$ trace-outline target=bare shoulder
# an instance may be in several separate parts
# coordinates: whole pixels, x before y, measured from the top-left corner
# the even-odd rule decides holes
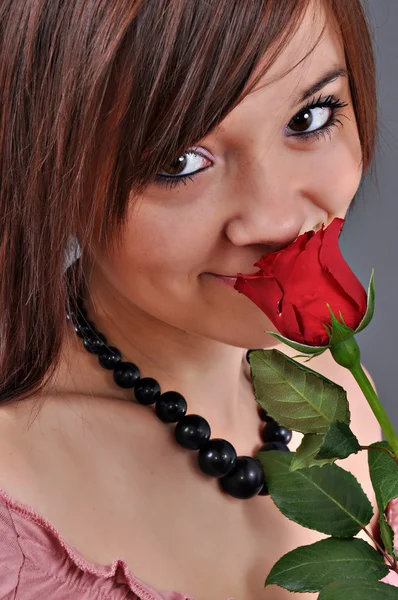
[[[34,469],[33,435],[33,431],[30,427],[30,420],[34,418],[32,411],[32,403],[28,401],[19,401],[15,403],[0,405],[0,488],[18,499],[23,499],[27,492],[35,490],[33,475]]]
[[[31,507],[56,526],[59,531],[66,532],[83,522],[88,522],[93,506],[97,507],[92,516],[112,512],[109,507],[113,504],[119,506],[124,497],[134,514],[138,514],[144,503],[144,485],[157,462],[160,452],[154,440],[162,441],[168,435],[159,422],[159,433],[156,428],[158,420],[154,415],[150,424],[151,411],[140,410],[141,406],[118,399],[71,396],[67,398],[47,398],[38,412],[38,402],[34,399],[25,400],[15,407],[0,405],[0,488],[14,499]],[[156,431],[153,438],[147,434],[148,430]],[[70,513],[70,506],[74,506],[74,513]],[[115,515],[124,513],[115,509]],[[137,455],[141,460],[134,460]]]

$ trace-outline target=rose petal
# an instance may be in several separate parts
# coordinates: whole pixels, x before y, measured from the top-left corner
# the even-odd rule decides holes
[[[338,236],[342,229],[344,223],[344,219],[335,218],[330,225],[326,228],[323,245],[320,251],[319,258],[320,262],[325,270],[329,271],[344,291],[346,295],[356,302],[357,308],[362,315],[365,315],[367,304],[367,295],[361,283],[350,268],[342,254],[338,244]]]
[[[300,325],[297,319],[297,313],[294,306],[289,303],[284,303],[282,306],[282,313],[278,320],[271,319],[274,324],[282,335],[300,343],[305,343],[305,339],[302,332]]]
[[[256,262],[254,266],[257,266],[268,275],[276,260],[281,261],[281,265],[287,261],[294,258],[295,256],[299,256],[306,246],[309,239],[314,235],[314,231],[309,231],[300,236],[291,244],[282,250],[264,255],[260,260]],[[278,262],[278,277],[280,278],[279,264]]]
[[[268,317],[272,321],[275,314],[278,314],[278,308],[283,296],[283,292],[277,281],[273,277],[251,276],[246,278],[242,277],[238,277],[234,287],[239,292],[244,294],[258,306]]]
[[[309,243],[309,240],[313,237],[310,235],[305,236],[300,236],[292,245],[292,249],[290,246],[281,251],[276,254],[276,258],[273,263],[272,268],[272,272],[278,281],[288,281],[289,285],[292,280],[292,276],[295,272],[297,262]],[[309,234],[315,232],[306,232]]]
[[[260,268],[254,276],[246,276],[239,274],[235,289],[249,297],[267,316],[283,336],[301,343],[309,345],[326,346],[329,342],[329,336],[324,325],[330,325],[330,308],[338,320],[342,318],[348,327],[355,331],[366,311],[367,301],[366,292],[345,261],[338,246],[338,236],[345,220],[336,218],[326,229],[323,224],[320,230],[307,232],[301,235],[289,246],[279,251],[264,256],[254,265]]]

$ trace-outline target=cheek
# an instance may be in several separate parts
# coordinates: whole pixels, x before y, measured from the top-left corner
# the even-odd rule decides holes
[[[123,265],[131,280],[139,278],[140,280],[149,279],[160,283],[166,279],[168,285],[172,285],[172,277],[179,278],[179,286],[184,278],[196,277],[200,271],[211,243],[212,233],[209,228],[209,217],[196,209],[194,203],[180,204],[174,208],[169,208],[143,204],[137,211],[132,208],[123,238],[123,244],[117,258]]]
[[[322,152],[314,153],[306,168],[308,168],[306,180],[311,182],[311,193],[319,205],[329,213],[338,216],[344,217],[346,212],[358,189],[362,175],[361,149],[358,136],[355,132],[344,131],[339,133],[332,141],[325,141],[325,148]]]
[[[217,226],[214,211],[206,210],[205,205],[200,208],[195,203],[164,208],[152,203],[145,206],[143,202],[138,211],[132,208],[122,238],[122,244],[109,256],[101,256],[101,264],[103,275],[119,295],[143,311],[166,323],[188,330],[192,330],[192,315],[196,315],[194,321],[203,313],[203,280],[199,274],[209,270],[217,237]]]

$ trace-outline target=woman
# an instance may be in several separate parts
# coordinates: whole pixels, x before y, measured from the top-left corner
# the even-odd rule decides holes
[[[254,263],[264,254],[289,245],[299,234],[345,216],[373,156],[375,132],[375,83],[370,38],[359,0],[174,0],[67,0],[3,0],[0,7],[1,47],[1,275],[0,306],[2,341],[0,398],[1,598],[102,599],[286,599],[288,591],[262,587],[267,573],[279,557],[291,549],[324,537],[284,519],[266,495],[237,500],[198,466],[197,452],[182,448],[173,437],[174,426],[161,421],[149,403],[163,392],[178,391],[188,402],[188,413],[202,415],[211,426],[211,437],[227,440],[239,455],[254,456],[261,445],[261,424],[245,358],[247,349],[275,346],[275,339],[263,332],[272,328],[257,307],[233,289],[235,273],[254,273]],[[352,412],[352,428],[364,446],[380,438],[378,425],[351,377],[325,354],[313,361],[312,367],[346,388]],[[365,456],[359,454],[344,462],[372,496]],[[107,341],[76,324],[76,301]],[[81,258],[65,271],[65,252],[78,240]],[[286,431],[284,441],[294,451],[301,438]],[[181,397],[175,394],[163,411],[180,410]],[[157,381],[139,388],[139,376]],[[115,381],[111,371],[123,360]]]

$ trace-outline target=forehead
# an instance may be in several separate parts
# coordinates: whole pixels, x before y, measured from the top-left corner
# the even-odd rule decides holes
[[[269,94],[282,94],[290,101],[295,98],[301,89],[307,87],[328,70],[335,68],[342,68],[346,65],[344,48],[338,24],[331,11],[326,9],[322,1],[311,2],[300,24],[294,35],[286,44],[275,61],[259,81],[252,92],[269,90]],[[253,79],[260,73],[267,61],[266,55],[253,75]]]
[[[259,115],[267,115],[270,108],[270,117],[276,117],[277,113],[293,109],[301,92],[310,87],[330,70],[344,69],[346,65],[344,49],[338,24],[332,13],[325,9],[324,3],[320,0],[311,2],[295,33],[285,45],[277,58],[251,91],[226,117],[212,133],[218,136],[241,131],[242,127],[249,127],[253,124],[253,129],[258,129],[258,121]],[[266,55],[254,73],[248,85],[252,83],[265,67],[269,59]]]

